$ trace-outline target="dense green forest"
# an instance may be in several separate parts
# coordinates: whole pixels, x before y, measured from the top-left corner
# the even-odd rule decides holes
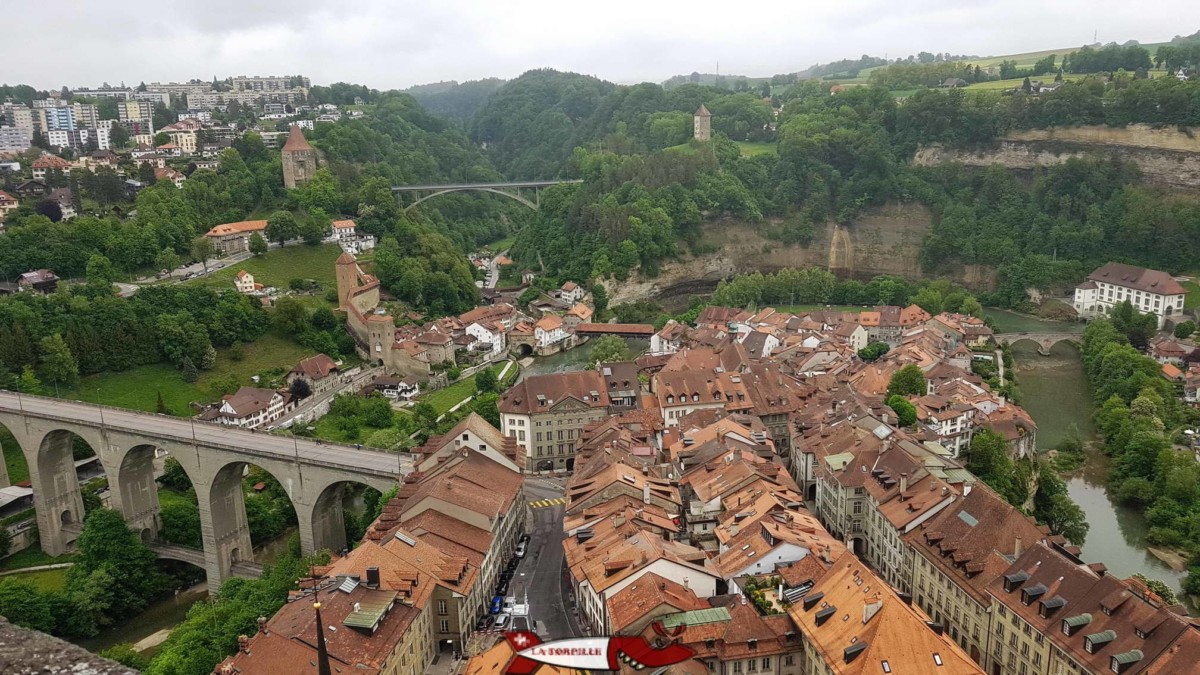
[[[1025,287],[1077,282],[1085,269],[1112,259],[1181,272],[1200,254],[1200,210],[1191,201],[1141,185],[1136,169],[1112,160],[1077,160],[1039,171],[1029,184],[1004,171],[912,167],[908,160],[919,146],[935,142],[963,148],[984,145],[1012,129],[1078,124],[1122,125],[1131,122],[1200,125],[1200,83],[1164,78],[1149,80],[1125,76],[1085,78],[1044,94],[923,90],[900,105],[884,86],[853,87],[831,96],[827,83],[802,81],[778,96],[778,116],[773,115],[771,102],[754,95],[688,84],[668,89],[648,84],[617,88],[589,77],[551,71],[533,71],[505,85],[478,114],[471,130],[501,170],[583,178],[583,185],[558,187],[544,195],[542,209],[519,237],[513,252],[523,265],[569,278],[623,277],[635,267],[653,275],[662,260],[700,246],[699,224],[726,215],[757,225],[767,236],[789,243],[807,244],[817,222],[848,222],[867,209],[892,201],[920,202],[934,209],[934,228],[923,245],[922,266],[931,273],[952,273],[963,264],[983,264],[999,269],[1003,288],[987,301],[1008,307],[1023,301]],[[689,144],[691,113],[701,102],[712,111],[716,139],[710,144]],[[772,139],[777,152],[744,156],[732,141]]]
[[[416,85],[403,91],[413,96],[421,106],[434,115],[465,123],[472,119],[476,113],[493,93],[505,84],[505,80],[497,78],[484,78],[486,79],[461,82],[453,81]]]

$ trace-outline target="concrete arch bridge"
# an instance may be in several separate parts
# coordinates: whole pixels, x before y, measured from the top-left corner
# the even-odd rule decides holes
[[[410,456],[253,431],[168,416],[0,391],[0,422],[13,434],[28,463],[42,548],[51,556],[66,552],[81,532],[84,510],[72,452],[73,436],[81,437],[95,451],[109,481],[113,506],[161,557],[191,562],[205,569],[212,589],[230,575],[253,576],[262,571],[254,562],[241,481],[247,465],[254,464],[278,479],[295,508],[302,551],[307,554],[320,549],[342,550],[346,545],[342,505],[343,491],[352,484],[365,485],[385,492],[413,470]],[[179,461],[195,487],[201,523],[203,552],[164,544],[157,539],[161,522],[154,463],[164,452]]]

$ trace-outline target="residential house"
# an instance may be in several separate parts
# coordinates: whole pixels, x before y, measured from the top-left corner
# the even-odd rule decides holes
[[[243,269],[235,276],[234,283],[235,288],[239,293],[250,294],[263,290],[263,285],[255,282],[253,275]]]
[[[334,389],[340,381],[338,367],[332,358],[324,354],[320,354],[302,360],[287,374],[286,381],[290,387],[296,381],[303,381],[308,385],[312,395],[318,395]]]
[[[19,199],[34,199],[43,197],[49,193],[50,189],[48,185],[42,180],[35,179],[21,182],[12,189]]]
[[[911,401],[916,409],[919,422],[936,435],[937,442],[953,452],[954,457],[960,456],[968,448],[975,429],[974,421],[976,410],[973,406],[955,401],[942,395],[928,394]]]
[[[699,598],[716,595],[719,576],[708,564],[704,551],[679,542],[669,541],[622,518],[607,518],[565,540],[563,544],[567,566],[570,572],[580,617],[593,634],[610,634],[612,630],[610,600],[627,588],[641,584],[648,574],[653,574],[693,590]]]
[[[368,391],[377,392],[387,398],[406,401],[410,401],[419,394],[419,382],[414,378],[409,377],[404,378],[388,375],[381,375],[376,377],[368,387]]]
[[[564,325],[563,319],[553,314],[546,314],[534,324],[534,335],[538,349],[546,349],[565,340],[569,337]]]
[[[358,232],[355,221],[347,219],[333,221],[331,238],[339,244],[343,250],[355,255],[375,247],[376,241],[373,235]]]
[[[3,222],[7,214],[15,210],[19,207],[18,199],[0,189],[0,222]]]
[[[731,411],[748,410],[753,404],[749,399],[740,374],[727,372],[721,366],[715,368],[678,370],[670,371],[664,369],[652,377],[652,390],[658,400],[664,422],[669,428],[678,425],[679,419],[698,410],[713,409],[722,409]],[[676,356],[685,353],[680,351]]]
[[[1183,312],[1185,289],[1166,272],[1110,262],[1094,271],[1085,282],[1075,289],[1074,307],[1083,317],[1108,316],[1113,306],[1128,300],[1137,311],[1156,315],[1160,329],[1169,321],[1176,321]]]
[[[154,174],[157,182],[166,181],[172,183],[178,189],[182,187],[187,178],[183,173],[169,167],[154,168]]]
[[[24,273],[19,276],[17,280],[18,289],[22,291],[34,291],[46,294],[54,292],[60,279],[53,271],[46,269],[40,269]]]
[[[563,302],[572,305],[581,301],[586,294],[584,289],[573,281],[567,281],[561,287],[557,295]]]
[[[291,396],[271,389],[242,386],[235,393],[223,396],[220,405],[211,409],[200,417],[205,420],[227,425],[245,428],[255,428],[271,422],[283,415],[293,404]]]
[[[566,330],[573,331],[578,325],[591,322],[593,314],[593,310],[585,304],[577,302],[569,309],[563,317],[563,323]]]
[[[687,325],[671,319],[657,332],[651,337],[650,354],[655,355],[676,353],[681,347],[689,329]]]
[[[49,171],[58,171],[65,175],[70,171],[71,165],[68,161],[56,156],[46,154],[33,161],[32,166],[33,180],[44,181]]]

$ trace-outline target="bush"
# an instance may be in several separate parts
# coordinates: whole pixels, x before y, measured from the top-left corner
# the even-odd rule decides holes
[[[1186,339],[1196,332],[1196,323],[1190,320],[1186,320],[1175,326],[1174,333],[1175,337],[1181,339]]]

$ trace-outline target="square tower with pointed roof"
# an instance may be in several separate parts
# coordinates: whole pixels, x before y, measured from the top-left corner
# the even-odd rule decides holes
[[[711,114],[702,103],[694,114],[694,139],[698,141],[707,141],[711,140]]]
[[[282,169],[286,189],[293,189],[308,182],[316,171],[318,167],[318,158],[316,150],[307,141],[300,126],[292,125],[286,142],[281,151]]]

